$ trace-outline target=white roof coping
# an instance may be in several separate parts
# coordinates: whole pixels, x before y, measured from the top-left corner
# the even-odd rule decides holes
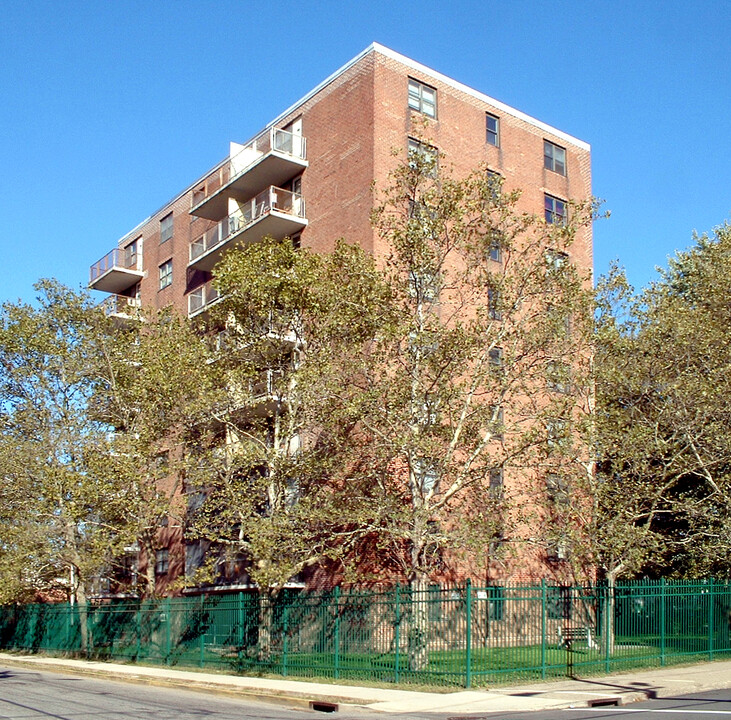
[[[268,124],[266,128],[274,126],[285,117],[289,115],[371,52],[377,52],[406,66],[416,73],[428,75],[440,82],[488,104],[506,114],[511,115],[565,141],[588,151],[591,145],[549,125],[487,95],[476,90],[384,46],[375,42],[337,70]]]
[[[276,125],[284,118],[291,114],[350,68],[372,52],[377,52],[406,66],[416,73],[430,76],[440,82],[488,104],[504,113],[512,116],[582,149],[590,151],[590,144],[534,118],[514,108],[409,58],[378,43],[374,42],[338,69],[265,126],[264,130]],[[118,242],[119,246],[153,217],[188,192],[212,172],[229,159],[229,155],[223,159],[185,189],[123,236]],[[242,145],[247,144],[263,131],[259,131]]]

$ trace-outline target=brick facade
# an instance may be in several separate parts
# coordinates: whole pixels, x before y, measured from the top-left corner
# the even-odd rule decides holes
[[[435,146],[459,178],[482,164],[503,176],[505,188],[523,191],[517,209],[542,214],[546,194],[561,200],[587,200],[591,195],[590,146],[378,45],[373,45],[267,126],[281,129],[301,120],[301,133],[307,143],[307,168],[302,172],[293,165],[288,184],[301,173],[301,195],[305,202],[307,223],[301,233],[300,243],[321,253],[331,250],[339,237],[362,247],[380,257],[388,252],[369,221],[376,189],[386,187],[388,174],[400,160],[393,153],[397,149],[404,159],[409,137],[421,134]],[[171,305],[187,315],[190,296],[211,278],[210,271],[190,264],[190,244],[224,216],[209,220],[190,213],[200,199],[199,189],[204,185],[213,187],[227,166],[228,157],[119,242],[120,251],[136,239],[141,250],[143,276],[137,287],[137,277],[116,268],[115,292],[128,296],[138,296],[143,307],[160,308]],[[424,115],[408,105],[409,78],[436,90],[436,116],[423,128]],[[571,261],[588,276],[592,266],[591,229],[581,229],[571,250]],[[565,175],[544,168],[544,144],[546,140],[565,151]],[[486,116],[498,119],[498,145],[487,142]],[[161,243],[161,220],[173,213],[173,236]],[[172,260],[172,283],[160,289],[160,266]],[[108,290],[112,285],[109,273],[96,274],[90,286]],[[528,566],[541,565],[538,558]]]

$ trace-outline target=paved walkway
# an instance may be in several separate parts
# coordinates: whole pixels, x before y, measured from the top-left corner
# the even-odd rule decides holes
[[[61,672],[92,674],[109,679],[133,681],[242,695],[309,707],[311,702],[358,706],[391,714],[410,714],[428,712],[467,714],[495,712],[518,712],[588,706],[594,704],[622,704],[650,698],[669,697],[708,690],[731,688],[731,660],[684,667],[663,668],[587,679],[564,680],[488,689],[433,693],[390,688],[374,688],[351,685],[317,683],[295,680],[234,676],[160,667],[152,667],[0,653],[0,665]]]

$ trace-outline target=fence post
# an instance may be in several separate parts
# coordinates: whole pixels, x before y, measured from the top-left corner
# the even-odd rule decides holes
[[[239,671],[241,672],[243,655],[243,633],[244,619],[243,596],[243,591],[239,591],[237,595],[237,634],[236,638],[237,646],[237,658]],[[269,613],[268,618],[270,618],[273,612],[273,608],[269,608]],[[271,626],[269,630],[271,633]]]
[[[289,602],[288,598],[283,605],[283,614],[282,623],[283,627],[282,652],[282,675],[287,677],[288,647],[288,618]]]
[[[714,631],[714,582],[712,576],[709,580],[709,599],[708,622],[708,638],[709,660],[712,660],[714,655],[714,645],[713,641]]]
[[[395,682],[399,683],[400,665],[400,625],[401,621],[400,594],[400,583],[397,583],[395,590],[395,634],[394,638],[395,646]]]
[[[605,650],[605,671],[608,675],[611,671],[611,656],[612,644],[610,640],[610,634],[614,618],[612,617],[617,595],[610,596],[614,591],[614,585],[610,586],[607,582],[603,587],[604,600],[603,611],[604,630],[603,634]]]
[[[666,661],[666,591],[666,583],[665,578],[661,578],[660,582],[661,594],[660,592],[661,600],[660,616],[661,648],[661,665],[664,666]]]
[[[541,678],[546,679],[546,630],[547,620],[546,613],[547,595],[545,578],[541,578],[541,583]]]
[[[143,602],[145,601],[139,600],[138,606],[135,618],[135,633],[136,637],[135,656],[135,662],[139,662],[141,651],[142,620],[142,616]]]
[[[340,586],[335,586],[333,596],[335,608],[334,635],[334,676],[337,680],[339,677],[339,658],[340,652],[339,643],[340,621],[339,601],[340,593]]]
[[[469,577],[466,582],[466,649],[465,660],[466,664],[465,687],[469,689],[471,687],[472,675],[471,666],[472,658],[471,654],[472,638],[472,589],[471,580]]]
[[[171,627],[172,623],[171,608],[171,599],[169,596],[165,598],[164,604],[166,620],[166,637],[165,660],[166,665],[170,665],[171,645]]]

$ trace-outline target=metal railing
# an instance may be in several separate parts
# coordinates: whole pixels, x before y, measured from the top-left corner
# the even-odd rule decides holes
[[[135,317],[139,315],[139,311],[141,307],[141,302],[139,297],[134,297],[112,294],[103,300],[100,305],[106,316],[120,315],[130,317]]]
[[[480,686],[565,675],[570,671],[585,675],[686,662],[731,658],[731,581],[642,581],[622,584],[611,590],[605,586],[511,585],[432,587],[418,591],[402,585],[379,591],[334,591],[320,594],[282,590],[275,599],[249,592],[140,601],[114,601],[80,607],[66,604],[7,605],[0,609],[0,646],[7,650],[77,653],[92,657],[270,673],[299,677],[348,678],[384,682]]]
[[[192,203],[194,208],[223,187],[249,171],[252,165],[269,152],[275,151],[298,160],[306,160],[306,140],[303,136],[277,128],[269,128],[258,135],[249,143],[227,161],[213,174],[207,178],[204,185],[193,193]]]
[[[140,252],[131,253],[125,249],[119,248],[115,248],[105,255],[90,267],[90,284],[107,272],[115,268],[140,272],[142,260]]]
[[[190,248],[190,263],[214,248],[232,238],[271,211],[275,211],[301,218],[305,218],[305,204],[301,194],[271,186],[240,206],[240,210],[228,216],[210,228],[191,243]]]

